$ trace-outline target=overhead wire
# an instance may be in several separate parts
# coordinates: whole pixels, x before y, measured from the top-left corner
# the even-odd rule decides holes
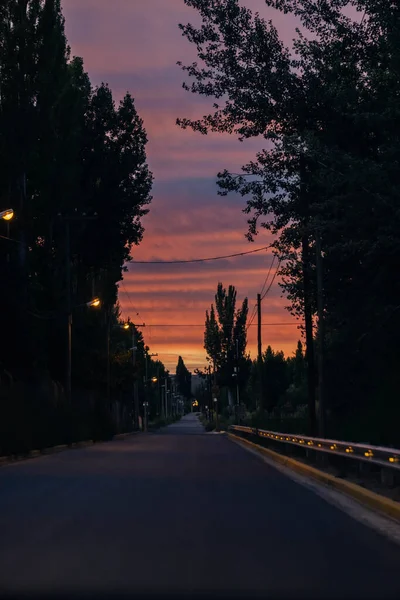
[[[248,323],[246,327],[246,331],[247,331],[249,327],[253,324],[254,319],[257,312],[257,305],[256,303],[253,307],[252,313]]]
[[[222,256],[204,258],[183,260],[161,261],[163,260],[149,261],[139,261],[133,260],[130,264],[179,264],[196,263],[210,261],[219,260],[238,257],[256,253],[269,249],[272,246],[270,245],[261,248],[249,251],[238,253]]]
[[[139,311],[133,306],[133,304],[131,296],[126,288],[124,283],[121,279],[121,284],[126,295],[129,301],[131,307],[138,317],[143,318]],[[152,327],[151,323],[146,326],[149,328],[149,337],[150,339],[149,341],[151,344],[152,340],[152,332],[151,327]]]
[[[205,324],[178,324],[172,323],[168,324],[153,324],[152,327],[205,327]],[[298,325],[298,323],[296,322],[278,322],[274,323],[262,323],[263,326],[273,326],[278,325],[276,326],[291,325]],[[257,324],[253,323],[254,327]]]
[[[263,293],[269,278],[273,264],[274,264],[276,257],[274,253],[271,263],[267,276],[265,280],[262,288],[260,293],[261,297]]]
[[[126,288],[124,283],[122,279],[120,282],[121,286],[122,285],[124,292],[126,295],[129,301],[130,305],[132,309],[136,314],[138,316],[140,316],[140,314],[133,305],[133,303],[130,295]]]
[[[269,285],[264,294],[263,293],[271,272],[276,257],[274,255],[270,265],[269,270],[263,285],[260,293],[261,301],[264,299],[270,290],[273,284],[275,279],[281,263],[281,259],[279,259],[277,268]],[[250,327],[254,325],[253,323],[257,313],[257,302],[253,307],[251,315],[248,323],[246,327],[246,333]],[[262,326],[268,324],[261,324]]]
[[[255,250],[223,256],[196,259],[167,261],[131,261],[135,264],[182,264],[195,263],[218,260],[237,257],[257,253],[264,250],[268,250],[273,245],[269,245]],[[270,290],[273,284],[282,261],[279,259],[277,268],[267,289],[265,290],[267,284],[276,258],[274,254],[260,293],[262,301],[264,299]],[[149,326],[149,333],[151,334],[150,327],[204,327],[204,324],[154,324]],[[253,307],[249,321],[246,328],[246,332],[251,326],[257,325],[254,322],[257,312],[257,302]],[[298,322],[282,322],[278,323],[263,323],[262,326],[277,326],[298,325]],[[130,295],[123,282],[121,282],[123,289],[129,300],[132,309],[140,316],[140,314],[134,307]]]
[[[228,255],[195,259],[182,260],[164,261],[137,261],[133,260],[132,263],[135,264],[183,264],[198,263],[210,261],[220,260],[229,258],[233,258],[257,253],[262,251],[271,248],[272,244],[264,247],[249,251],[239,253],[235,253]],[[251,323],[253,321],[256,313],[256,305],[255,305],[251,319]],[[274,256],[270,267],[269,274],[275,257],[275,256]],[[123,287],[129,298],[129,294],[127,293],[124,284]],[[263,287],[264,288],[268,279],[268,275]],[[134,309],[132,302],[130,300],[132,308]],[[149,329],[150,336],[151,338],[151,332]]]
[[[279,269],[281,263],[281,259],[279,259],[277,268],[273,276],[270,284],[268,288],[265,292],[263,296],[261,297],[261,301],[264,299],[270,290],[273,284]]]
[[[266,277],[262,287],[261,290],[260,295],[262,295],[269,278],[275,259],[275,255],[274,254]],[[253,325],[253,322],[257,313],[257,303],[255,303],[253,307],[252,311],[246,330],[247,331],[249,327]]]
[[[27,246],[25,243],[10,237],[2,235],[0,235],[0,239],[4,239],[10,241]]]

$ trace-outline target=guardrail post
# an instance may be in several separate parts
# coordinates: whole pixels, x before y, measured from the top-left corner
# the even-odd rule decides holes
[[[370,465],[367,463],[363,461],[360,461],[358,465],[359,472],[361,475],[364,474],[369,474],[370,472]]]
[[[382,468],[380,473],[381,477],[381,483],[386,486],[392,488],[394,487],[395,483],[394,473],[388,469]]]

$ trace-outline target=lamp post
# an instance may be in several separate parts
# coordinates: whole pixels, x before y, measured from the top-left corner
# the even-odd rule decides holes
[[[236,339],[236,366],[234,366],[234,372],[232,376],[234,378],[236,378],[236,424],[240,424],[240,403],[239,380],[239,358],[238,343],[238,339]]]
[[[13,209],[7,209],[0,212],[0,218],[5,221],[6,221],[7,225],[7,238],[11,237],[10,236],[10,222],[14,217],[14,213]],[[7,263],[11,262],[10,261],[10,256],[8,252],[7,253]]]
[[[136,376],[134,373],[133,395],[134,417],[134,423],[135,429],[139,429],[139,398],[137,380]],[[132,338],[132,364],[135,371],[136,365],[136,354],[137,348],[135,338],[135,325],[128,320],[122,327],[126,330],[131,330]],[[144,323],[142,326],[144,327]]]
[[[71,278],[71,258],[70,235],[70,221],[82,222],[96,220],[97,218],[97,213],[91,216],[87,216],[86,213],[79,214],[76,208],[73,215],[64,215],[59,212],[58,217],[65,222],[65,266],[66,288],[66,302],[67,324],[67,342],[66,365],[66,391],[67,401],[71,403],[71,381],[72,359],[72,301]],[[101,303],[99,298],[95,298],[88,303],[81,305],[96,308],[100,307]]]
[[[162,405],[161,391],[160,382],[160,367],[158,364],[157,371],[157,378],[158,384],[157,388],[158,393],[157,408],[157,417],[161,417],[163,412]]]
[[[164,381],[165,382],[162,386],[161,384],[162,406],[163,413],[165,420],[167,417],[167,401],[166,386],[167,386],[166,382],[167,380],[165,376]]]
[[[167,420],[168,416],[168,394],[170,394],[170,390],[168,390],[168,378],[167,374],[164,378],[164,383],[165,384],[160,387],[164,389],[164,402],[165,406],[164,411],[164,415]]]
[[[66,383],[66,391],[67,401],[70,405],[71,401],[72,383],[72,307],[69,305],[68,321],[67,344],[67,354]],[[79,308],[85,306],[91,308],[99,308],[101,305],[101,301],[97,296],[88,302],[78,305],[73,308]]]
[[[146,396],[144,403],[143,401],[144,413],[144,431],[148,431],[148,409],[149,403],[147,397],[147,393]],[[158,378],[154,376],[154,377],[151,378],[147,380],[146,378],[145,383],[146,389],[147,391],[147,386],[149,382],[156,383],[158,382]]]
[[[169,402],[168,401],[168,397],[170,396],[171,392],[168,388],[168,384],[166,380],[165,400],[166,404],[166,411],[168,416],[168,406]],[[172,414],[172,407],[170,402],[171,410],[171,416]]]
[[[148,358],[154,357],[158,357],[158,353],[156,353],[148,354],[146,351],[145,360],[145,388],[146,394],[145,392],[144,413],[144,431],[148,432],[147,431],[148,425],[147,421],[148,419],[148,363]],[[155,381],[157,381],[157,378],[152,377],[152,382],[155,378]]]

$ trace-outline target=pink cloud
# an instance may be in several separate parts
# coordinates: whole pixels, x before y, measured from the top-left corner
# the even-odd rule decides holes
[[[204,136],[179,129],[175,123],[177,117],[199,118],[212,108],[212,99],[204,99],[185,92],[181,85],[186,75],[176,66],[177,59],[188,63],[196,59],[195,49],[182,37],[177,25],[180,21],[196,23],[197,14],[180,0],[65,0],[63,4],[68,38],[74,55],[82,56],[93,83],[109,82],[117,101],[129,90],[144,121],[149,138],[148,159],[155,178],[152,202],[149,215],[144,219],[145,233],[143,242],[133,252],[134,260],[167,260],[215,256],[247,251],[268,244],[272,237],[263,231],[253,246],[245,240],[247,216],[242,213],[245,200],[234,195],[226,198],[218,197],[215,181],[217,172],[227,168],[236,172],[263,146],[261,140],[252,140],[240,145],[234,137],[214,135]],[[203,324],[205,311],[213,301],[218,281],[237,286],[239,302],[247,295],[252,307],[270,266],[271,256],[265,253],[235,259],[188,265],[143,265],[132,263],[120,288],[120,302],[124,316],[146,323],[145,340],[173,372],[180,354],[191,369],[205,365],[202,327],[176,327],[180,324]],[[300,335],[295,324],[263,326],[263,343],[291,354]],[[263,304],[263,323],[295,322],[283,307],[288,303],[281,297],[281,291],[277,279]],[[274,19],[288,44],[294,35],[295,20],[289,15],[281,15],[270,9],[260,0],[243,0],[245,4],[265,17]],[[256,352],[256,327],[250,327],[248,335],[249,349],[254,357]],[[171,327],[154,327],[172,323]]]

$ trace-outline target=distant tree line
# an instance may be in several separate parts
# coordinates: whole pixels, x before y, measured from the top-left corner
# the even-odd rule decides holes
[[[324,402],[327,434],[377,443],[400,443],[397,423],[400,416],[400,405],[397,399],[400,382],[398,337],[400,326],[399,293],[400,280],[396,275],[400,257],[399,165],[400,147],[400,3],[377,0],[335,0],[316,2],[305,0],[265,0],[268,7],[296,17],[301,25],[292,49],[285,47],[275,26],[241,5],[238,0],[185,0],[202,18],[202,26],[180,25],[183,34],[197,49],[200,62],[182,68],[195,81],[184,84],[187,90],[215,99],[214,112],[199,120],[179,119],[177,124],[204,134],[210,132],[233,133],[241,139],[263,137],[264,149],[236,175],[223,170],[218,177],[221,196],[234,191],[245,197],[245,211],[249,218],[248,239],[253,240],[261,227],[275,234],[275,251],[281,262],[282,287],[288,300],[288,310],[300,320],[304,333],[309,432],[317,432],[318,405]]]
[[[303,343],[299,341],[293,356],[285,357],[282,351],[274,352],[269,345],[259,360],[251,358],[247,348],[247,329],[248,301],[246,297],[240,307],[236,308],[237,289],[231,284],[227,290],[219,282],[214,304],[206,312],[204,344],[209,365],[203,369],[197,369],[196,374],[200,376],[201,384],[195,394],[201,409],[215,424],[216,410],[218,408],[220,424],[225,425],[230,423],[277,424],[283,416],[286,420],[283,426],[290,427],[294,424],[304,429],[308,427],[307,402],[307,371]],[[214,406],[216,397],[218,406]]]

